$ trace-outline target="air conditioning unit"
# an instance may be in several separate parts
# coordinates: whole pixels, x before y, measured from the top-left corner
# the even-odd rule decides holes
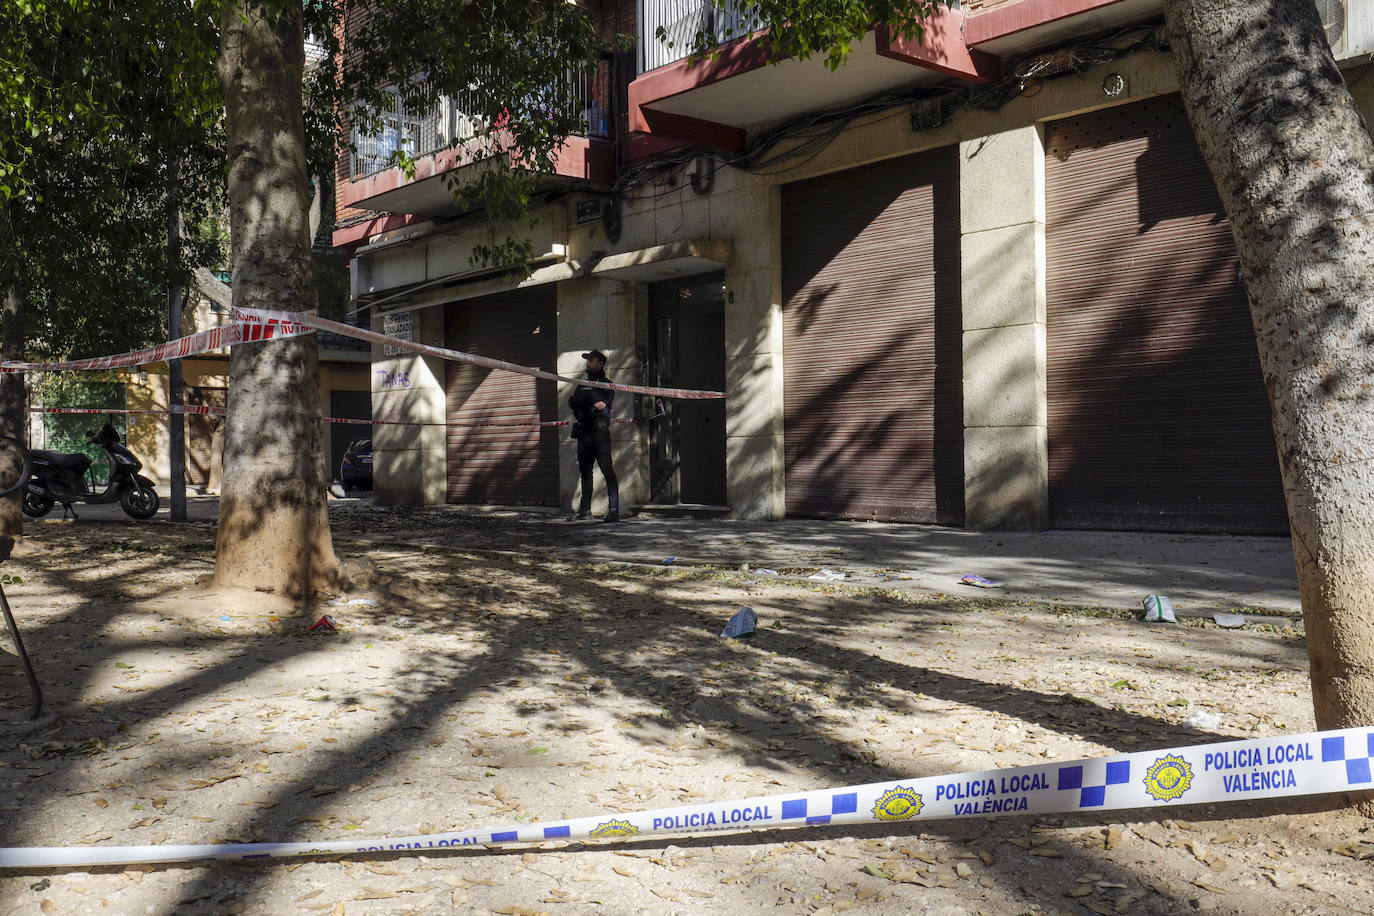
[[[1374,54],[1374,0],[1316,0],[1316,5],[1334,55],[1338,62],[1351,61]]]

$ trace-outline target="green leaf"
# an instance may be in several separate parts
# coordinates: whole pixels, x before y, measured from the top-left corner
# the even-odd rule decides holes
[[[1173,707],[1185,707],[1189,705],[1189,701],[1182,698],[1177,698],[1168,702],[1166,706]]]
[[[877,863],[869,863],[862,866],[862,871],[872,876],[892,880],[894,876],[893,873],[886,871]]]
[[[129,669],[136,667],[131,664],[123,662],[116,662],[114,666],[118,668]]]
[[[1123,679],[1116,682],[1111,685],[1112,689],[1123,690],[1134,690],[1135,687],[1129,680]]]
[[[545,753],[549,751],[549,747],[539,746],[535,746],[526,750],[525,755],[536,755]]]

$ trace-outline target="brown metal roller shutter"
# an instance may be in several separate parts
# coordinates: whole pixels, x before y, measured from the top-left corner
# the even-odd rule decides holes
[[[963,507],[959,221],[956,150],[946,148],[785,187],[783,191],[782,228],[783,253],[786,506],[788,514],[963,524]]]
[[[189,485],[202,487],[208,485],[212,460],[213,432],[220,419],[214,416],[193,414],[187,416],[185,424],[186,444],[185,458],[186,481]],[[183,401],[189,406],[208,406],[224,409],[228,404],[227,388],[186,386]]]
[[[465,504],[512,505],[556,505],[558,500],[557,427],[513,426],[476,426],[471,424],[529,424],[557,418],[556,386],[524,375],[490,370],[457,362],[449,364],[446,389],[448,422],[447,447],[449,502]],[[554,286],[547,285],[457,303],[448,307],[446,339],[451,348],[552,371],[556,362],[556,311]]]
[[[1284,533],[1287,527],[1269,411],[1244,289],[1240,281],[1230,228],[1177,96],[1169,96],[1056,122],[1046,130],[1049,521],[1056,527]]]

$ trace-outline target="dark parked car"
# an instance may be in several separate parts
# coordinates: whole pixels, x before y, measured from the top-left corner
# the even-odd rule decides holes
[[[357,489],[372,490],[373,462],[373,448],[371,439],[353,441],[343,454],[340,469],[340,483],[346,493]]]

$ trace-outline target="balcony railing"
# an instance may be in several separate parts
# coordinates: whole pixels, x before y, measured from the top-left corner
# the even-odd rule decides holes
[[[368,135],[355,128],[352,134],[351,177],[358,178],[391,168],[395,163],[392,154],[402,149],[414,157],[428,155],[481,133],[487,126],[484,120],[468,113],[477,108],[468,94],[444,98],[429,112],[408,112],[397,97],[391,109],[382,114],[380,132]],[[612,136],[611,112],[613,87],[607,62],[602,62],[591,75],[569,74],[565,83],[548,88],[547,99],[536,100],[536,108],[542,103],[551,108],[570,102],[582,115],[584,137],[607,138]],[[572,93],[571,99],[565,98],[564,93]]]
[[[655,69],[688,57],[698,32],[713,34],[719,43],[748,34],[749,22],[734,2],[727,2],[722,10],[708,0],[642,0],[639,19],[640,25],[641,72]],[[664,37],[659,37],[660,26],[664,31]]]

